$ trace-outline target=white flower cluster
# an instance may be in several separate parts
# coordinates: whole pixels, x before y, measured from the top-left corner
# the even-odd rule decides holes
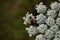
[[[28,27],[30,28],[26,28],[26,32],[27,30],[29,34],[29,37],[33,37],[31,36],[34,35],[38,33],[36,27],[32,26]]]
[[[46,19],[46,17],[42,14],[40,14],[36,16],[36,20],[38,24],[44,23]]]
[[[29,34],[29,37],[32,37],[32,36],[37,35],[36,37],[35,40],[60,40],[60,29],[59,29],[60,27],[59,26],[60,26],[60,3],[57,2],[52,2],[52,4],[50,5],[51,8],[50,10],[46,10],[48,8],[45,5],[43,5],[43,2],[40,2],[40,4],[39,5],[36,5],[35,9],[36,9],[37,13],[39,13],[39,15],[36,16],[34,16],[32,14],[29,14],[29,12],[28,11],[25,17],[23,17],[24,23],[26,25],[26,24],[31,24],[31,21],[34,21],[36,24],[38,24],[38,26],[35,25],[32,25],[29,28],[26,28],[26,30],[28,33]],[[46,14],[44,14],[45,12]],[[46,12],[47,12],[47,13]],[[38,35],[37,35],[38,34]]]
[[[59,9],[59,3],[57,2],[52,2],[51,6],[50,4],[51,9],[58,11]]]
[[[47,10],[47,15],[50,17],[55,18],[57,14],[55,10],[49,10],[48,12]]]
[[[25,26],[27,23],[30,24],[31,24],[31,23],[30,19],[34,19],[34,15],[33,17],[32,12],[30,15],[28,11],[25,17],[23,17],[24,22]]]
[[[55,37],[53,40],[60,40],[60,30],[56,32]]]
[[[38,26],[37,29],[38,32],[43,34],[44,33],[46,32],[48,27],[46,26],[48,25],[42,24]]]
[[[57,18],[56,23],[58,25],[60,25],[60,18]]]
[[[42,1],[38,6],[37,4],[35,8],[37,11],[37,13],[45,13],[45,12],[47,8],[45,5],[43,5]]]

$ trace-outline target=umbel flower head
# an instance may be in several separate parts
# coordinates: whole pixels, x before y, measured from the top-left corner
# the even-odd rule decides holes
[[[49,10],[48,12],[47,10],[47,15],[50,17],[55,18],[57,14],[55,10]]]
[[[44,33],[47,31],[48,26],[44,24],[42,24],[38,26],[37,29],[38,32],[43,34]]]
[[[48,7],[47,6],[42,3],[44,2],[40,2],[40,3],[36,5],[35,10],[36,8],[37,13],[40,13],[36,15],[38,16],[35,16],[31,13],[27,12],[27,14],[23,17],[24,23],[25,25],[29,24],[31,25],[27,28],[26,29],[26,30],[29,35],[29,37],[35,36],[36,37],[35,40],[60,40],[60,28],[59,30],[60,26],[60,2],[53,2],[50,4],[50,8],[47,10]],[[49,9],[50,9],[50,10],[49,11]],[[37,26],[36,27],[36,25],[37,25]],[[59,0],[59,1],[60,1],[60,0]]]
[[[46,19],[46,17],[42,14],[40,14],[36,16],[36,20],[38,24],[44,23]]]
[[[45,12],[47,8],[44,4],[43,6],[43,2],[40,2],[38,6],[37,4],[35,8],[38,14],[39,13],[45,13]]]

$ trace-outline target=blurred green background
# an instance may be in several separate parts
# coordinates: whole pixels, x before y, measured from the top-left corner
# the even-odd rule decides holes
[[[22,18],[26,13],[28,10],[31,14],[32,12],[35,16],[36,14],[36,10],[34,9],[35,5],[42,1],[43,1],[44,4],[49,7],[49,5],[51,2],[52,1],[57,1],[55,0],[0,0],[0,40],[34,40],[34,37],[32,37],[30,38],[25,30],[26,27],[28,27],[28,25],[24,25],[23,23],[23,19]]]

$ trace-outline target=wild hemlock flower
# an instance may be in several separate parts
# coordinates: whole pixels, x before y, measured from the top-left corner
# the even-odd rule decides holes
[[[46,19],[46,17],[42,14],[40,14],[36,16],[36,20],[38,24],[44,23]]]
[[[44,4],[43,6],[43,2],[41,2],[37,5],[36,6],[35,8],[38,14],[39,12],[39,15],[35,16],[34,17],[32,13],[30,13],[30,15],[28,11],[27,13],[23,18],[25,26],[26,24],[30,24],[31,26],[28,27],[30,28],[26,28],[26,30],[29,35],[29,37],[31,37],[39,33],[40,33],[40,34],[36,36],[35,40],[60,40],[60,28],[59,30],[60,22],[60,3],[58,2],[52,2],[52,4],[50,4],[51,9],[46,10],[48,9],[47,8]],[[34,25],[30,22],[33,21],[36,23]],[[47,10],[47,14],[45,16],[44,13],[46,13]],[[37,25],[37,26],[36,27],[36,25]],[[54,37],[55,37],[55,38],[54,39]]]
[[[25,17],[23,17],[24,22],[25,26],[27,23],[30,24],[31,24],[31,23],[30,19],[34,19],[34,15],[33,17],[32,12],[30,15],[28,11]]]
[[[49,29],[51,30],[55,33],[59,30],[58,25],[54,25]]]
[[[37,29],[38,32],[43,34],[44,33],[47,31],[48,26],[44,24],[42,24],[38,26]]]
[[[47,8],[45,5],[44,6],[42,2],[38,5],[37,4],[35,8],[37,12],[38,13],[45,13],[45,12]]]
[[[55,10],[49,10],[48,12],[47,10],[47,15],[50,17],[55,18],[57,14]]]
[[[56,23],[58,25],[60,25],[60,18],[57,18]]]
[[[45,34],[45,37],[48,38],[53,38],[54,34],[54,32],[50,30],[47,30]]]
[[[55,22],[53,18],[52,17],[48,17],[46,20],[46,24],[51,27],[56,24],[55,23]]]
[[[33,26],[28,27],[30,28],[26,28],[26,30],[29,34],[29,37],[31,37],[36,34],[38,33],[35,27]]]
[[[52,2],[51,6],[50,4],[51,9],[58,11],[59,10],[58,3],[59,2]]]

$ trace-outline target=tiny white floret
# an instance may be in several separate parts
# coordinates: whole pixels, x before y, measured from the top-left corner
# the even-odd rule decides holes
[[[60,18],[57,18],[56,20],[56,24],[59,25],[60,25]]]
[[[33,19],[35,19],[33,15],[31,13],[30,15],[28,11],[26,15],[24,16],[26,17],[23,17],[24,22],[25,26],[27,24],[31,24],[31,19],[35,20]]]
[[[30,28],[26,28],[27,33],[28,31],[29,37],[31,37],[36,34],[38,33],[36,27],[32,26],[28,27]]]
[[[55,38],[60,38],[60,30],[56,32]]]
[[[60,40],[60,38],[55,38],[52,40]]]

